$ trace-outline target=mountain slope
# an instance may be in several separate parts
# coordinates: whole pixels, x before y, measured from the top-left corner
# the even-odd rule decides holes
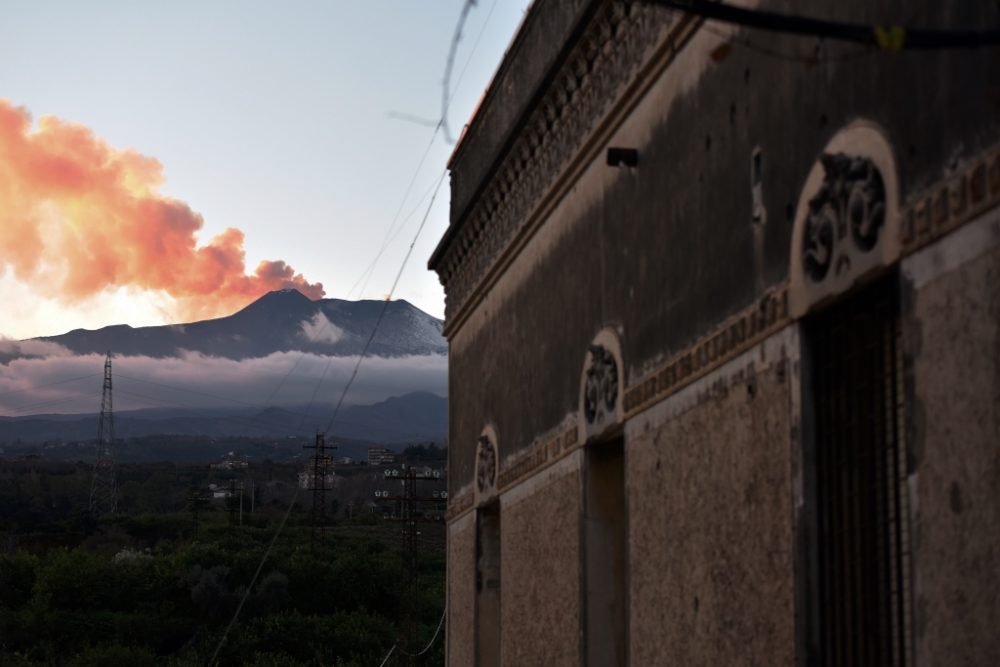
[[[115,432],[118,439],[153,435],[226,436],[251,436],[284,438],[290,436],[308,436],[329,426],[333,411],[328,407],[314,408],[306,414],[304,408],[267,407],[263,408],[217,409],[198,410],[162,408],[118,412],[115,416]],[[416,392],[394,397],[372,405],[357,405],[344,407],[330,430],[330,439],[343,438],[385,443],[428,441],[444,442],[447,431],[447,399],[428,392]],[[96,437],[97,414],[60,415],[62,414],[0,417],[0,442],[91,441]]]
[[[111,349],[116,355],[162,357],[176,356],[181,349],[237,360],[265,356],[273,353],[294,350],[334,356],[352,356],[360,353],[385,305],[387,310],[369,350],[372,356],[395,357],[411,355],[446,354],[448,345],[442,335],[442,322],[402,300],[388,302],[367,300],[354,302],[335,299],[311,300],[295,290],[283,290],[268,293],[235,314],[221,318],[185,324],[133,328],[127,325],[108,326],[97,330],[77,329],[61,335],[44,337],[35,340],[59,344],[78,354],[103,353]]]

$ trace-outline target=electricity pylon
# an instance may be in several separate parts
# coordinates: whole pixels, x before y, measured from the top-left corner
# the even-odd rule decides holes
[[[387,480],[400,479],[403,495],[392,496],[386,491],[376,491],[376,497],[397,502],[398,514],[394,519],[404,524],[401,534],[402,540],[402,565],[400,595],[401,612],[399,647],[404,656],[407,665],[415,665],[416,637],[418,626],[418,585],[419,565],[418,550],[420,534],[417,524],[433,517],[433,512],[425,512],[422,519],[417,507],[423,503],[446,504],[447,492],[434,492],[431,497],[418,495],[417,481],[442,481],[440,471],[428,470],[421,472],[411,466],[401,469],[385,469],[384,474]]]
[[[326,449],[337,449],[336,445],[327,446],[325,442],[325,434],[317,431],[314,445],[304,445],[303,449],[314,449],[311,479],[312,478],[311,490],[312,494],[312,527],[311,548],[314,552],[318,544],[322,542],[323,531],[326,523],[326,485],[331,459],[326,453]]]
[[[114,443],[114,422],[112,398],[112,363],[110,350],[104,363],[104,377],[96,447],[97,453],[90,495],[90,515],[95,520],[104,514],[113,513],[117,510],[117,488],[115,472]]]

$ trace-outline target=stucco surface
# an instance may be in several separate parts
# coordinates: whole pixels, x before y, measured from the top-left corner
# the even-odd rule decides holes
[[[675,415],[640,415],[626,433],[626,453],[630,556],[630,662],[635,665],[793,665],[794,652],[793,542],[789,448],[789,384],[783,362],[751,375],[723,375],[710,383],[695,406]]]
[[[1000,653],[1000,397],[1000,246],[976,259],[925,284],[913,297],[912,311],[904,324],[913,364],[915,435],[913,446],[917,473],[914,521],[915,555],[915,624],[918,665],[995,665]]]
[[[501,602],[502,664],[506,667],[568,667],[580,664],[580,535],[579,531],[580,503],[580,478],[578,467],[546,480],[531,492],[509,503],[501,499],[502,544],[501,549]]]
[[[447,629],[448,661],[450,665],[474,665],[475,571],[476,547],[474,514],[469,514],[450,525],[448,532],[447,576],[448,598],[448,625]]]
[[[774,58],[736,45],[719,61],[706,56],[725,39],[703,30],[688,44],[616,130],[607,145],[637,148],[640,157],[637,169],[607,167],[603,149],[583,160],[587,166],[541,226],[561,228],[559,233],[533,239],[457,332],[450,333],[450,477],[459,488],[473,480],[475,440],[486,423],[495,423],[506,444],[502,457],[512,454],[576,409],[580,371],[588,342],[605,325],[621,325],[627,378],[682,350],[719,323],[788,277],[793,211],[804,179],[831,136],[861,117],[882,126],[896,154],[903,201],[942,177],[942,166],[971,156],[1000,139],[1000,116],[986,100],[986,73],[1000,69],[1000,49],[957,50],[939,54],[901,53],[895,58],[846,58],[851,46],[824,44],[822,61],[814,67]],[[993,3],[902,3],[845,3],[827,0],[809,5],[810,15],[886,24],[905,14],[942,28],[995,25],[1000,9]],[[755,231],[749,169],[755,147],[762,155],[762,193],[767,222]],[[798,37],[771,35],[767,44],[783,53],[812,52]],[[530,48],[510,69],[529,68]],[[471,143],[466,156],[452,167],[460,173],[472,156]]]

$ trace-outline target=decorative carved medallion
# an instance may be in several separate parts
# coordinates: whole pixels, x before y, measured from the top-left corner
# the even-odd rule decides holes
[[[859,120],[844,128],[831,139],[811,168],[800,194],[796,212],[790,258],[789,311],[792,318],[801,317],[817,304],[849,290],[872,273],[895,262],[900,256],[900,220],[898,210],[898,183],[893,152],[884,132],[875,123]]]
[[[584,390],[584,415],[587,423],[592,425],[598,421],[603,421],[606,415],[614,412],[618,396],[618,372],[617,363],[613,354],[603,346],[597,345],[591,345],[589,349],[590,353],[591,363],[586,372],[586,378]]]
[[[838,276],[851,271],[853,257],[860,253],[870,253],[876,246],[885,223],[886,209],[886,196],[884,183],[878,168],[870,159],[842,154],[824,154],[819,158],[826,176],[818,193],[810,200],[802,251],[804,273],[814,283],[822,282],[832,270]]]
[[[621,346],[618,330],[611,326],[600,331],[590,344],[585,355],[580,381],[580,392],[577,425],[578,441],[584,443],[591,439],[600,437],[607,429],[620,424],[623,418],[623,396],[624,382]]]
[[[477,448],[477,465],[476,478],[477,490],[480,496],[488,496],[496,489],[497,473],[497,455],[496,448],[489,436],[485,434],[479,437]]]

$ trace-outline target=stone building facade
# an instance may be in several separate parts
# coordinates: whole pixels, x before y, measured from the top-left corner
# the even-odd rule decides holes
[[[451,224],[429,263],[445,284],[450,387],[447,652],[449,665],[984,665],[1000,657],[1000,250],[1000,48],[886,52],[834,41],[733,27],[645,2],[614,0],[535,0],[453,157]],[[743,1],[742,7],[878,25],[909,22],[956,30],[1000,25],[996,3]]]

